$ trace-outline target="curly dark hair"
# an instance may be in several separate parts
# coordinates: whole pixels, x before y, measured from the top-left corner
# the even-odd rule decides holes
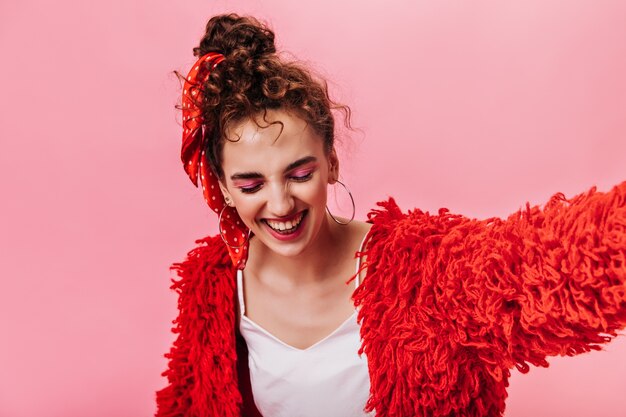
[[[247,119],[253,120],[258,124],[257,115],[263,115],[263,120],[268,109],[280,109],[293,111],[313,128],[324,140],[324,148],[327,153],[333,149],[335,138],[335,123],[333,111],[341,111],[347,129],[351,128],[350,123],[351,112],[349,107],[335,102],[329,98],[327,82],[300,63],[287,61],[278,55],[274,42],[274,32],[254,17],[226,14],[212,17],[206,25],[206,31],[198,46],[193,49],[194,56],[200,57],[210,52],[217,52],[223,54],[226,59],[213,69],[206,83],[199,87],[203,89],[204,100],[201,106],[209,140],[206,151],[211,167],[218,177],[223,179],[221,156],[224,140],[233,140],[226,137],[226,129],[232,123]]]

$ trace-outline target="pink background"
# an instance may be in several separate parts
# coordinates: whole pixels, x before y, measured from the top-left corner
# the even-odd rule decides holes
[[[0,305],[0,417],[70,417],[151,416],[155,410],[154,391],[164,386],[165,354],[174,338],[169,329],[176,312],[176,295],[169,290],[169,264],[181,260],[196,238],[215,233],[216,220],[181,169],[179,116],[174,109],[180,90],[171,70],[186,71],[194,59],[191,53],[210,15],[227,11],[250,13],[269,20],[277,33],[279,46],[306,60],[330,79],[333,96],[352,106],[357,131],[343,144],[343,178],[355,195],[360,219],[377,202],[392,194],[403,207],[434,211],[443,206],[472,217],[505,216],[528,201],[538,205],[560,190],[570,197],[596,184],[603,191],[626,178],[626,3],[618,0],[584,1],[330,1],[146,1],[110,0],[103,2],[1,0],[0,5],[0,141],[0,214],[0,258],[3,275]],[[551,360],[552,367],[512,377],[506,416],[626,416],[626,338],[622,336],[601,352]]]

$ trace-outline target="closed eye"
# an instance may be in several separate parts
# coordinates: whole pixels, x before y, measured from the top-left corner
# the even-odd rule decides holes
[[[313,172],[312,171],[308,171],[310,172],[304,174],[298,175],[294,175],[290,176],[291,179],[297,182],[304,182],[309,180],[313,176]]]
[[[257,182],[259,183],[250,184],[252,185],[240,186],[238,187],[242,193],[253,193],[257,191],[261,188],[262,184],[261,182]]]
[[[311,168],[297,170],[287,177],[290,180],[296,182],[304,182],[308,181],[312,178],[315,171],[315,167]],[[259,191],[263,186],[263,181],[249,181],[240,185],[236,185],[242,193],[250,194]]]

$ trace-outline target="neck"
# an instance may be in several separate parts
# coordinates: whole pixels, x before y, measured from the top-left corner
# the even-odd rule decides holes
[[[253,264],[251,269],[258,270],[262,269],[278,279],[292,286],[309,285],[323,282],[333,277],[332,272],[340,262],[331,262],[332,259],[339,259],[347,253],[348,241],[348,226],[339,225],[327,215],[317,235],[304,251],[296,256],[283,256],[278,254],[259,242],[251,243],[251,252],[254,251],[256,256],[251,257],[249,265]]]

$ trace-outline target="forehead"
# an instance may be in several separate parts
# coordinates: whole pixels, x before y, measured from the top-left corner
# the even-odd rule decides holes
[[[282,169],[290,163],[302,157],[311,155],[320,158],[324,155],[323,139],[302,119],[293,113],[282,110],[268,110],[265,116],[261,114],[257,116],[256,121],[248,119],[235,123],[226,130],[227,139],[224,143],[222,165],[225,173],[230,172],[269,169]]]

